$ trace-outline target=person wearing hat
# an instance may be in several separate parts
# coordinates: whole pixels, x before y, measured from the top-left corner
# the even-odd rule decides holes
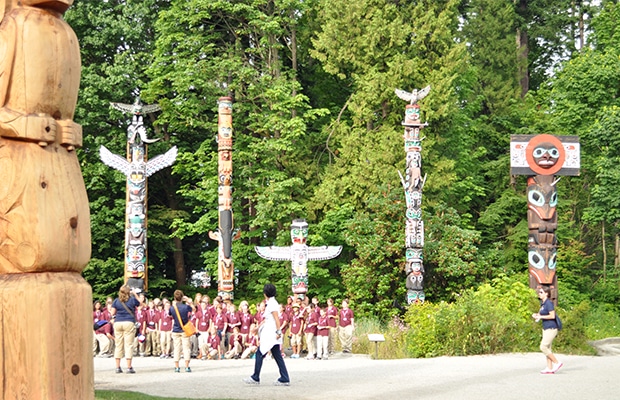
[[[292,312],[290,316],[290,330],[291,338],[290,340],[293,353],[290,358],[299,358],[301,350],[303,330],[304,324],[304,318],[303,314],[300,310],[299,304],[293,302],[292,306]]]

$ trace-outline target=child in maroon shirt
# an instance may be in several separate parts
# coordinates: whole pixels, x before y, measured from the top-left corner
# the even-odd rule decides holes
[[[304,332],[305,333],[306,343],[308,351],[307,359],[312,360],[316,358],[316,342],[315,338],[317,331],[318,317],[315,311],[315,304],[310,304],[306,309],[307,313],[306,320],[306,328]]]
[[[292,314],[290,319],[290,323],[291,345],[293,352],[290,358],[299,358],[301,350],[302,338],[304,326],[304,318],[301,312],[298,304],[292,304]]]
[[[317,358],[320,359],[327,360],[328,358],[329,329],[329,323],[327,313],[325,308],[320,309],[320,315],[318,319],[317,330]]]

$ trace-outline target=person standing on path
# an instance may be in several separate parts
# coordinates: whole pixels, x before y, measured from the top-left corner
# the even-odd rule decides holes
[[[339,337],[341,344],[343,353],[352,353],[352,348],[354,325],[354,316],[353,311],[349,308],[349,304],[347,299],[342,301],[342,307],[339,313]]]
[[[180,372],[179,362],[182,352],[185,363],[185,372],[191,372],[191,368],[189,366],[191,358],[191,352],[190,337],[187,337],[182,327],[189,322],[194,306],[191,299],[184,295],[181,290],[175,290],[174,295],[174,300],[172,306],[169,310],[169,314],[173,319],[173,324],[172,335],[175,372]],[[190,305],[182,303],[184,302],[190,303],[188,304]]]
[[[255,356],[255,363],[254,374],[248,378],[242,380],[248,384],[260,384],[260,374],[264,357],[271,351],[272,356],[278,365],[280,376],[273,384],[277,386],[290,386],[290,380],[282,355],[281,348],[283,335],[281,329],[280,321],[278,316],[279,312],[279,304],[275,298],[276,294],[276,288],[273,284],[269,283],[264,286],[263,293],[265,297],[266,304],[263,320],[258,328],[259,336],[259,348]]]
[[[116,374],[124,372],[120,366],[122,356],[126,357],[126,373],[133,374],[135,372],[132,366],[133,351],[133,347],[136,331],[136,321],[135,308],[142,304],[140,298],[135,290],[124,284],[119,290],[118,298],[114,300],[112,304],[111,313],[115,320],[113,327],[115,335],[116,343],[114,354],[116,367]]]
[[[556,316],[553,303],[550,299],[550,289],[548,286],[544,286],[537,290],[538,296],[541,302],[541,307],[538,313],[531,314],[536,321],[542,320],[542,329],[543,327],[542,339],[540,345],[540,349],[546,357],[547,363],[547,367],[540,372],[543,374],[553,374],[559,370],[563,365],[553,354],[551,349],[552,343],[558,332],[558,326],[556,322]]]

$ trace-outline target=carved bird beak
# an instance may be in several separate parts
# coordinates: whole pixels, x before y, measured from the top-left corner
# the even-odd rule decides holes
[[[45,9],[54,11],[58,12],[62,14],[72,5],[74,0],[22,0],[22,4],[25,5]]]

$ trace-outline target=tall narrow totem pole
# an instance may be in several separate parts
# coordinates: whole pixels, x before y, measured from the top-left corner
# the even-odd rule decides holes
[[[147,205],[148,193],[147,178],[160,170],[173,164],[177,155],[177,147],[173,147],[164,154],[147,161],[147,144],[155,142],[160,139],[148,140],[146,130],[143,124],[143,113],[151,113],[161,109],[156,105],[143,105],[138,97],[133,105],[118,103],[110,103],[113,108],[132,114],[132,121],[127,130],[127,158],[113,154],[103,145],[100,149],[100,156],[103,163],[121,172],[127,177],[125,239],[125,281],[130,287],[144,290],[148,289],[147,246]]]
[[[92,294],[90,286],[81,275],[91,256],[91,236],[88,198],[75,149],[82,146],[82,127],[73,120],[79,91],[81,68],[80,51],[77,36],[62,17],[73,0],[0,0],[0,365],[0,399],[47,399],[86,400],[94,398],[94,376],[92,356]]]
[[[406,155],[406,168],[404,178],[399,170],[399,174],[404,189],[407,207],[406,212],[405,242],[406,252],[406,263],[405,270],[406,274],[407,304],[423,303],[425,299],[424,284],[423,248],[424,244],[424,223],[422,219],[422,192],[426,177],[422,178],[421,167],[422,163],[421,150],[421,130],[429,124],[420,122],[420,106],[416,103],[430,93],[431,87],[427,86],[426,88],[409,93],[398,89],[395,90],[396,95],[403,100],[409,101],[405,111],[405,118],[402,124],[405,128],[404,133],[404,143]]]
[[[556,270],[557,262],[557,214],[556,210],[558,199],[556,184],[559,179],[554,175],[579,175],[580,161],[580,146],[577,136],[554,136],[547,134],[538,135],[511,135],[511,175],[527,175],[528,227],[528,259],[530,282],[530,288],[537,288],[543,285],[551,287],[551,299],[557,305],[558,286]]]
[[[234,226],[232,207],[232,147],[233,139],[232,116],[232,99],[228,97],[220,97],[218,101],[218,133],[217,137],[218,149],[218,203],[219,221],[217,231],[209,231],[209,238],[218,241],[218,294],[231,300],[234,296],[234,264],[232,258],[232,246]]]
[[[292,261],[292,290],[294,294],[301,295],[306,295],[308,288],[308,280],[307,261],[312,260],[326,260],[334,258],[338,256],[342,250],[342,246],[330,246],[310,247],[306,244],[308,233],[308,224],[305,219],[297,219],[292,221],[291,228],[291,232],[292,246],[284,247],[271,246],[267,247],[255,247],[255,250],[259,256],[265,259],[275,261]]]

